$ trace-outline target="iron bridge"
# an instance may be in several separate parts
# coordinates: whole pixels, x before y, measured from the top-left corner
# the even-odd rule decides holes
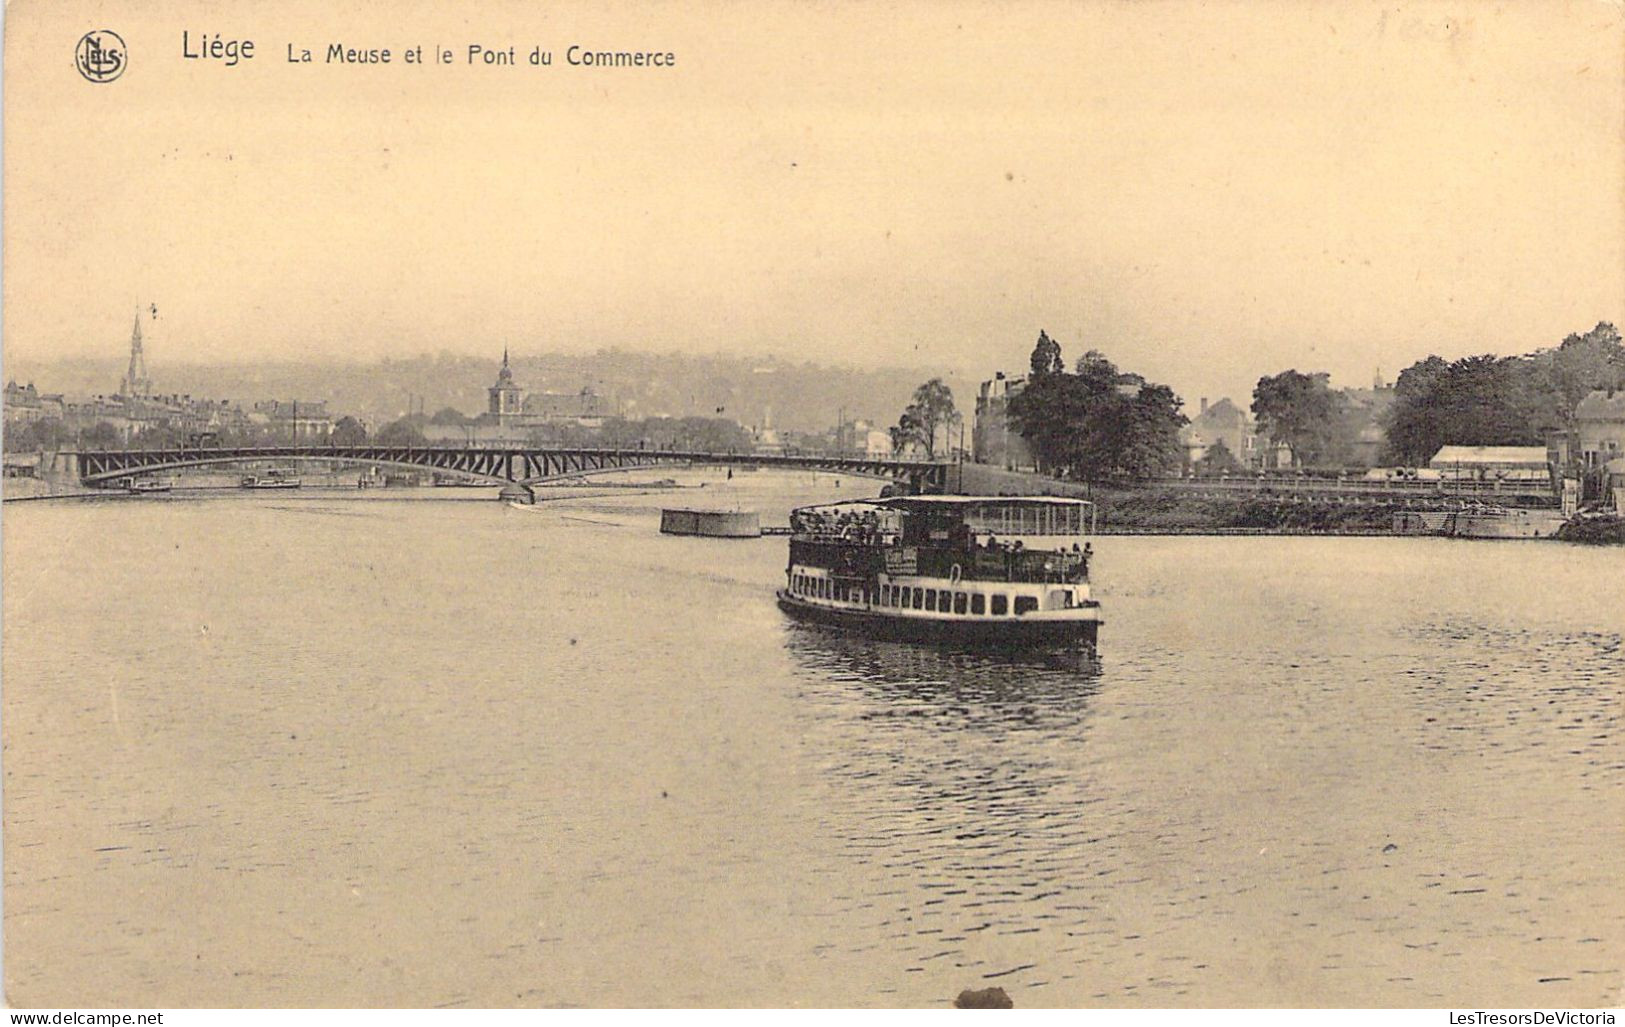
[[[893,480],[915,492],[944,492],[952,464],[935,461],[912,461],[854,456],[792,455],[640,449],[605,449],[439,445],[361,445],[300,445],[81,451],[77,454],[79,478],[85,486],[104,487],[123,479],[187,468],[261,461],[316,460],[449,472],[502,485],[530,486],[555,480],[643,467],[678,465],[734,465],[844,473]]]

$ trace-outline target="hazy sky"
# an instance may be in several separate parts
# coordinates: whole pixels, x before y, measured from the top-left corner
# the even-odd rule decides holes
[[[930,364],[980,377],[1022,367],[1041,326],[1061,341],[1069,362],[1091,345],[1185,396],[1246,395],[1257,376],[1294,366],[1360,385],[1427,355],[1525,351],[1625,314],[1625,7],[1614,2],[1475,4],[1153,3],[692,3],[652,5],[91,3],[14,0],[7,9],[5,57],[5,352],[19,359],[123,352],[137,301],[160,307],[148,330],[152,363],[263,357],[596,349],[767,352],[865,364]],[[131,58],[120,80],[92,85],[75,71],[74,43],[92,27],[119,32]],[[587,69],[564,63],[568,45],[675,52],[673,69]],[[254,40],[256,57],[235,67],[182,57],[182,31]],[[386,67],[322,64],[332,43],[394,51]],[[467,44],[517,49],[518,67],[467,66]],[[402,63],[411,46],[455,51],[452,65]],[[287,45],[314,50],[317,64],[289,65]],[[534,45],[552,51],[552,67],[528,66]]]

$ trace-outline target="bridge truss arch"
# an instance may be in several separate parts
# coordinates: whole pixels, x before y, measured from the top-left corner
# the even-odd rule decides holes
[[[105,487],[123,478],[200,467],[260,461],[318,460],[447,472],[489,481],[494,485],[532,485],[562,478],[599,474],[641,467],[706,465],[743,466],[842,473],[901,482],[915,492],[945,491],[950,465],[943,462],[905,461],[876,458],[793,454],[715,453],[698,451],[433,445],[429,446],[362,445],[344,446],[267,446],[85,451],[78,453],[79,477],[86,486]]]

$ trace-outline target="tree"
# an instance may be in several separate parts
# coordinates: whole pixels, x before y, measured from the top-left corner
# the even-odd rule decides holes
[[[442,408],[429,418],[429,423],[438,426],[461,426],[467,424],[469,419],[460,411],[448,406]]]
[[[1329,376],[1323,372],[1308,374],[1290,370],[1260,378],[1255,389],[1251,409],[1261,429],[1272,444],[1285,444],[1291,449],[1294,463],[1300,466],[1322,466],[1346,460],[1352,444],[1346,399],[1329,388]]]
[[[1182,459],[1177,430],[1188,421],[1178,410],[1181,404],[1170,388],[1146,382],[1140,375],[1121,373],[1105,355],[1092,349],[1078,360],[1077,373],[1054,372],[1030,378],[1024,389],[1009,400],[1009,420],[1031,447],[1043,471],[1089,480],[1117,476],[1148,477],[1176,471]]]
[[[394,445],[421,446],[427,441],[421,429],[423,419],[420,414],[401,418],[385,426],[377,432],[374,441],[382,445]]]
[[[1147,383],[1128,401],[1125,422],[1115,459],[1117,472],[1134,477],[1147,477],[1176,472],[1183,460],[1183,449],[1180,442],[1178,429],[1189,421],[1180,411],[1181,401],[1168,386]]]
[[[893,455],[901,455],[910,445],[917,444],[923,446],[923,429],[914,412],[914,408],[910,407],[901,414],[898,423],[887,430],[890,436]]]
[[[118,445],[120,441],[120,433],[112,424],[106,421],[98,421],[90,428],[84,431],[82,437],[82,442],[85,447],[93,449],[105,449],[112,448]]]
[[[1042,329],[1031,356],[1031,372],[1034,377],[1063,372],[1065,367],[1060,345],[1050,338]]]
[[[1430,402],[1433,391],[1449,367],[1449,363],[1436,355],[1431,355],[1401,372],[1395,383],[1395,402],[1388,412],[1384,435],[1386,440],[1383,461],[1391,464],[1416,465],[1423,463],[1443,444],[1444,431],[1436,412]]]
[[[910,443],[915,443],[925,450],[927,459],[935,459],[939,435],[953,424],[957,413],[950,388],[939,378],[934,378],[916,388],[910,404],[900,416],[898,425],[890,430],[894,452],[900,452]]]
[[[1230,450],[1224,439],[1219,439],[1207,448],[1203,456],[1194,462],[1193,469],[1199,476],[1217,476],[1227,474],[1239,474],[1245,472],[1245,467]]]
[[[1619,331],[1610,322],[1600,322],[1586,334],[1571,334],[1555,349],[1535,353],[1534,359],[1544,372],[1556,403],[1554,418],[1568,431],[1574,430],[1574,411],[1590,391],[1625,388],[1625,351]]]
[[[530,428],[526,435],[530,445],[539,446],[587,447],[604,445],[601,431],[586,427],[572,420],[563,420],[544,423]]]
[[[4,452],[21,452],[58,449],[72,437],[61,420],[54,417],[47,417],[26,423],[19,423],[7,427],[3,433]]]
[[[346,415],[342,417],[335,423],[329,438],[330,443],[337,446],[363,445],[368,437],[364,426],[353,416]]]

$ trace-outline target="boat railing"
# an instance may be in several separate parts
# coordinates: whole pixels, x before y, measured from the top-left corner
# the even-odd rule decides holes
[[[1087,581],[1090,553],[1086,550],[1029,550],[1003,546],[975,547],[906,546],[898,543],[861,545],[849,537],[792,534],[792,559],[827,567],[846,575],[873,576],[883,572],[893,575],[915,575],[953,580],[961,579],[1021,583],[1074,583]]]

